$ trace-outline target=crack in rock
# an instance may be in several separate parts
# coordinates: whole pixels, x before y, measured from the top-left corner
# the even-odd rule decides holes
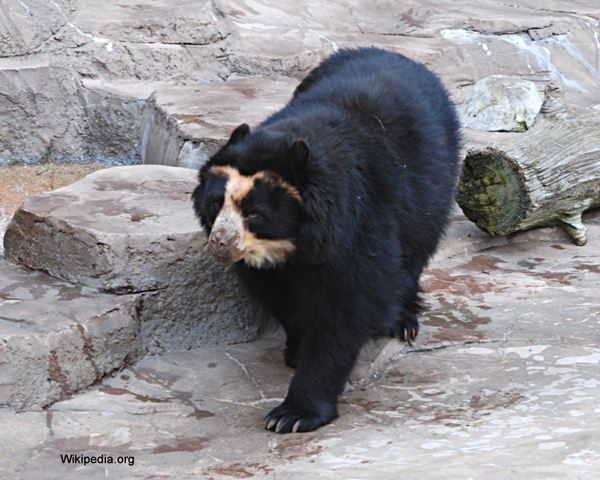
[[[257,389],[260,395],[261,399],[260,401],[261,401],[265,400],[265,396],[263,392],[255,378],[251,375],[250,374],[247,369],[246,366],[228,352],[225,352],[225,355],[238,365],[249,379],[253,382]]]

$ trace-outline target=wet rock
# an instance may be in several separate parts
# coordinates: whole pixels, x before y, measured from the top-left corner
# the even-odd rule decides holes
[[[141,338],[144,345],[152,351],[164,349],[179,350],[210,343],[232,343],[256,339],[269,324],[267,314],[246,296],[230,267],[214,261],[207,250],[205,233],[201,231],[191,206],[190,195],[197,182],[195,170],[149,165],[144,166],[115,167],[97,172],[70,186],[27,199],[15,215],[5,234],[6,257],[29,267],[45,271],[56,277],[111,293],[140,295]]]
[[[7,406],[17,408],[39,409],[65,397],[101,379],[108,373],[132,363],[141,357],[142,351],[138,333],[137,298],[133,295],[110,295],[82,286],[75,286],[52,278],[47,275],[10,264],[0,258],[0,407]]]
[[[467,128],[489,131],[509,131],[524,132],[532,125],[542,103],[540,96],[534,83],[526,80],[515,79],[502,75],[494,75],[478,81],[464,103],[458,109],[459,114],[462,125]]]

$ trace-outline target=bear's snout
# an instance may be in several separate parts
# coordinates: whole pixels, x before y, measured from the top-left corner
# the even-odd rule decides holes
[[[239,236],[237,233],[230,235],[226,230],[220,230],[218,231],[213,231],[209,240],[211,253],[217,261],[226,262],[234,262],[240,259],[242,254],[236,246],[238,244]]]

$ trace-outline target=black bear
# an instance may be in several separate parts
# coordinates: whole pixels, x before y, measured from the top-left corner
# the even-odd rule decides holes
[[[296,370],[284,402],[266,416],[266,428],[281,433],[311,431],[337,418],[337,402],[363,344],[374,337],[389,336],[410,342],[418,334],[419,277],[435,249],[447,223],[457,183],[460,136],[456,112],[441,81],[425,67],[401,55],[379,49],[342,50],[324,61],[297,87],[290,102],[252,131],[245,123],[234,130],[228,143],[199,170],[199,183],[192,196],[197,217],[209,235],[210,250],[216,261],[233,262],[250,292],[262,301],[287,332],[285,362]]]

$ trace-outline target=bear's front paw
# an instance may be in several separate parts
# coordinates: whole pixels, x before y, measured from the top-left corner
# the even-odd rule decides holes
[[[284,402],[269,413],[266,418],[265,428],[278,433],[305,432],[312,431],[328,423],[337,418],[337,414],[335,406],[323,402],[314,410],[310,410],[293,406]]]

